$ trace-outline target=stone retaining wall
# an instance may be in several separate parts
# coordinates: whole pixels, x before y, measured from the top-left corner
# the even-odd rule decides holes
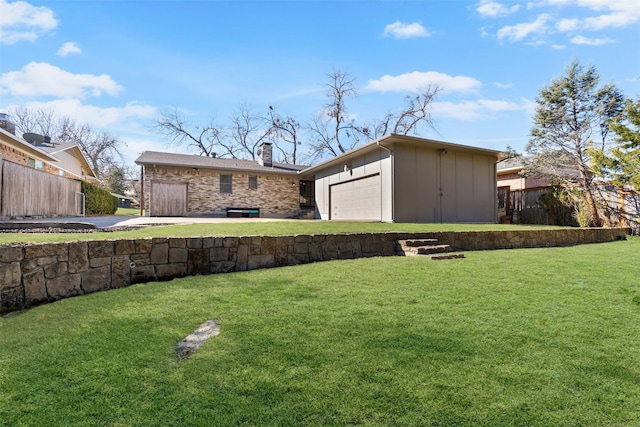
[[[279,236],[165,238],[73,242],[65,243],[0,246],[0,314],[19,310],[68,297],[158,280],[167,280],[190,275],[222,273],[301,264],[328,260],[395,255],[397,240],[436,238],[442,244],[447,244],[458,250],[474,250],[560,246],[613,241],[626,238],[630,229],[576,229],[472,232],[347,234]]]

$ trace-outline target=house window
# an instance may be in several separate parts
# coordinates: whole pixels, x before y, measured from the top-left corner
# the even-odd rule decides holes
[[[249,176],[248,179],[248,188],[253,190],[257,190],[258,186],[258,181],[257,176]]]
[[[44,163],[40,160],[29,157],[28,160],[28,164],[27,162],[28,167],[30,167],[41,170],[44,169]]]
[[[224,193],[231,194],[232,192],[232,175],[222,175],[221,173],[220,178],[220,193]]]

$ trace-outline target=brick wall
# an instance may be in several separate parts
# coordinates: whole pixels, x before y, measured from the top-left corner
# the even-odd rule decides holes
[[[0,143],[0,159],[3,159],[7,161],[25,166],[28,166],[28,162],[29,156],[25,153],[18,150],[1,142]],[[43,162],[43,170],[50,174],[56,175],[60,175],[60,169],[46,162]],[[69,175],[65,173],[65,177],[69,177],[78,178]]]
[[[558,246],[611,241],[626,238],[629,228],[613,229],[579,229],[477,232],[345,234],[318,235],[172,238],[153,238],[129,240],[97,241],[28,245],[0,246],[0,314],[19,310],[68,297],[158,280],[168,280],[189,275],[222,273],[301,264],[328,260],[395,255],[397,240],[434,238],[459,250],[475,250]]]
[[[297,176],[283,176],[245,173],[222,173],[232,175],[232,194],[220,194],[220,172],[207,170],[160,168],[145,168],[145,210],[149,206],[151,182],[155,181],[167,183],[188,183],[187,208],[188,215],[200,215],[211,214],[225,216],[227,207],[252,208],[260,208],[260,217],[288,217],[296,215],[299,210],[299,182]],[[248,188],[249,176],[257,176],[258,182],[258,188],[254,190]]]

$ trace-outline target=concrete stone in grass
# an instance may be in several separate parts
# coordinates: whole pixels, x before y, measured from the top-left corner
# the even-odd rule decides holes
[[[183,360],[188,358],[209,339],[216,336],[220,333],[220,328],[216,321],[212,320],[208,320],[200,325],[195,331],[176,344],[175,352],[179,359]]]

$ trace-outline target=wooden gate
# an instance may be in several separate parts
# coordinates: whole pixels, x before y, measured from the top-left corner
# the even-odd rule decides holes
[[[150,216],[187,216],[187,189],[188,187],[186,183],[171,183],[151,182],[150,207]]]
[[[75,216],[83,214],[78,209],[78,205],[76,201],[76,194],[81,192],[80,182],[55,175],[0,159],[0,217],[39,216]]]

